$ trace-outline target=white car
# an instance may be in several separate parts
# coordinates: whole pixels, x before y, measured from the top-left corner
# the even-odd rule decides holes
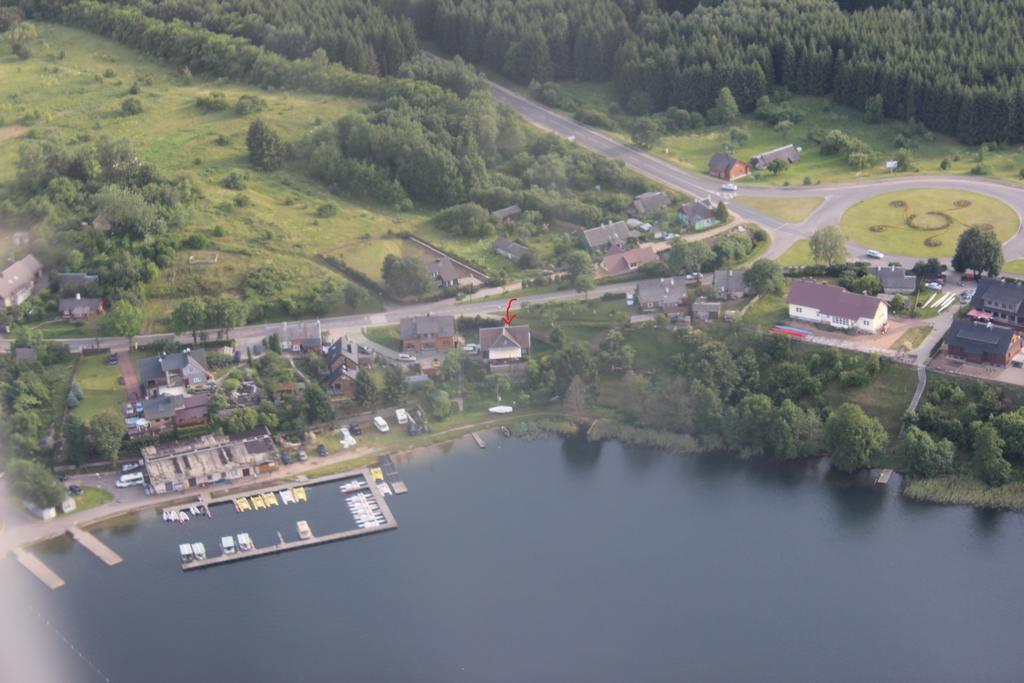
[[[480,350],[478,344],[468,343],[463,346],[464,351],[468,353],[476,353]]]
[[[627,293],[626,298],[626,305],[629,306],[633,306],[635,302],[634,295],[631,293]]]
[[[885,257],[884,253],[873,249],[869,249],[866,253],[868,257],[876,259],[884,259]]]
[[[943,289],[943,285],[938,282],[927,282],[924,286],[929,289],[937,291],[941,291]]]
[[[738,192],[738,186],[733,183],[726,183],[721,186],[721,191],[732,192]]]
[[[119,478],[115,484],[116,488],[126,488],[138,485],[142,485],[145,483],[144,476],[140,471],[128,474],[124,474]]]
[[[406,362],[413,362],[417,359],[413,355],[405,353],[400,353],[397,357],[399,361]]]
[[[389,432],[389,425],[383,417],[379,416],[375,416],[373,420],[374,425],[381,433],[385,433]]]

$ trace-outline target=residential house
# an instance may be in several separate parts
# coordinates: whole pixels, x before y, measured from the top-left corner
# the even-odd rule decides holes
[[[283,323],[280,338],[283,349],[298,353],[302,352],[311,353],[320,353],[323,349],[322,329],[320,319],[311,321],[303,321],[296,323]]]
[[[914,293],[917,288],[917,278],[903,267],[899,266],[872,266],[867,269],[867,272],[878,277],[882,285],[883,291],[889,294],[897,294],[909,295]]]
[[[649,246],[643,246],[627,251],[614,251],[603,258],[601,268],[609,277],[613,277],[627,274],[636,270],[644,264],[658,261],[657,253]]]
[[[1024,327],[1024,282],[994,278],[983,278],[978,282],[975,294],[971,301],[971,305],[975,312],[980,312],[993,321],[1007,325],[1019,327]]]
[[[204,386],[214,378],[206,362],[206,352],[202,348],[193,350],[188,349],[174,353],[164,353],[158,356],[144,358],[138,361],[139,380],[146,395],[152,397],[164,393],[184,393],[180,391],[168,391],[168,389],[191,390]]]
[[[514,363],[524,360],[529,354],[531,346],[531,337],[529,325],[507,325],[498,327],[480,328],[479,333],[479,343],[481,356],[492,363]]]
[[[168,444],[145,446],[141,451],[148,482],[153,493],[158,494],[209,484],[220,483],[271,472],[277,468],[277,450],[268,429],[262,426],[245,432],[229,435],[208,435],[191,439],[179,440]]]
[[[130,418],[127,421],[130,438],[139,438],[143,436],[156,435],[172,430],[174,426],[174,417],[176,412],[184,406],[184,397],[177,395],[161,395],[142,400],[142,419]]]
[[[99,281],[99,276],[83,273],[58,273],[58,286],[61,291],[78,291],[82,290],[89,291],[93,291],[98,287]]]
[[[731,300],[740,299],[747,295],[748,289],[744,279],[745,270],[729,270],[716,270],[714,274],[713,284],[715,296],[720,299]]]
[[[76,320],[86,320],[103,314],[104,310],[103,298],[82,298],[80,293],[76,293],[75,298],[63,298],[59,300],[58,307],[58,312],[61,317],[65,319]]]
[[[709,174],[723,180],[731,181],[741,177],[750,175],[750,169],[749,165],[725,153],[718,152],[713,155],[709,161]]]
[[[426,315],[400,319],[399,334],[403,352],[422,352],[445,351],[458,348],[463,344],[463,338],[456,333],[454,316],[449,315]]]
[[[688,295],[685,279],[681,277],[677,278],[664,278],[639,283],[637,287],[637,299],[642,310],[647,311],[655,311],[682,306],[687,299]]]
[[[678,218],[686,228],[692,231],[701,231],[720,224],[716,214],[716,204],[708,197],[682,204],[677,211]]]
[[[530,252],[529,248],[516,242],[503,238],[497,238],[493,245],[493,249],[494,253],[516,263]]]
[[[1005,367],[1022,348],[1022,339],[1020,333],[1013,329],[982,322],[961,319],[954,321],[946,336],[947,352],[949,356],[968,362]]]
[[[499,222],[503,223],[511,220],[522,214],[522,210],[517,203],[516,204],[493,211],[492,214]]]
[[[617,221],[609,224],[585,230],[583,234],[588,247],[592,251],[607,251],[613,248],[623,250],[630,239],[639,237],[640,233],[629,229],[625,221]]]
[[[718,320],[722,315],[722,303],[719,301],[709,301],[702,298],[693,302],[691,309],[691,316],[694,321],[709,321]]]
[[[654,191],[640,194],[634,197],[626,210],[627,214],[632,217],[642,216],[660,211],[670,205],[671,200],[668,194],[663,191]]]
[[[804,280],[797,280],[792,283],[787,299],[790,318],[845,329],[855,329],[860,332],[875,334],[883,330],[888,320],[888,306],[879,298],[850,292],[841,287]]]
[[[0,297],[5,308],[11,308],[19,305],[31,297],[36,286],[42,278],[43,268],[41,263],[33,255],[29,254],[6,268],[0,274]]]
[[[325,355],[326,359],[323,382],[332,391],[350,398],[354,395],[354,386],[356,377],[360,369],[372,367],[373,359],[372,353],[345,337],[341,337],[329,346]]]
[[[443,256],[427,263],[427,269],[442,288],[474,287],[482,284],[481,280],[469,273],[461,270],[449,256]]]
[[[754,156],[751,160],[751,166],[756,170],[766,170],[774,160],[780,159],[791,165],[800,162],[800,156],[799,151],[794,145],[790,144]]]

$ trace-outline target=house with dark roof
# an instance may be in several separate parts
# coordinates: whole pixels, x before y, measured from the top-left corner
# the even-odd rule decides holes
[[[163,354],[141,359],[137,364],[139,380],[147,396],[153,397],[163,393],[169,393],[164,388],[184,388],[188,390],[204,386],[214,378],[206,363],[206,351],[202,348],[193,350],[187,349],[181,352]]]
[[[961,319],[954,321],[946,336],[946,349],[949,356],[971,363],[987,364],[1005,367],[1022,348],[1022,339],[1020,333],[1010,328],[982,322]]]
[[[903,267],[897,266],[872,266],[867,269],[868,274],[878,277],[882,285],[883,291],[889,294],[902,294],[906,295],[913,294],[917,288],[917,278]]]
[[[624,249],[630,239],[639,237],[640,233],[629,229],[625,221],[617,221],[608,224],[585,230],[584,235],[588,248],[592,251],[607,251],[613,248]]]
[[[1008,325],[1019,327],[1024,327],[1024,282],[994,278],[983,278],[977,284],[976,292],[971,302],[972,310],[988,314],[989,319]]]
[[[794,145],[790,144],[754,156],[751,160],[751,166],[756,170],[766,170],[774,160],[780,159],[791,165],[800,162],[800,156],[799,151]]]
[[[692,201],[682,205],[677,211],[678,218],[686,228],[692,231],[701,231],[715,226],[720,223],[716,215],[716,206],[709,196],[701,199]]]
[[[479,343],[481,356],[492,363],[512,363],[524,360],[529,354],[531,346],[531,338],[529,325],[507,325],[498,327],[480,328],[479,333]]]
[[[399,334],[403,352],[422,352],[445,351],[461,347],[464,339],[456,333],[454,316],[448,315],[428,315],[400,319]]]
[[[85,298],[81,297],[80,293],[76,293],[75,297],[71,298],[63,298],[59,300],[58,307],[58,313],[62,318],[72,320],[84,320],[93,318],[103,314],[104,310],[103,298]]]
[[[636,292],[638,303],[643,311],[657,311],[682,306],[687,299],[687,289],[685,279],[679,276],[678,278],[661,278],[657,280],[643,281],[638,284]]]
[[[493,211],[492,214],[499,222],[505,222],[515,218],[522,214],[522,210],[518,204],[513,204],[513,205]]]
[[[361,369],[373,367],[373,356],[371,352],[346,337],[342,336],[329,346],[325,355],[325,368],[323,372],[322,381],[328,389],[347,397],[354,397],[354,385],[357,374]]]
[[[322,334],[322,328],[320,320],[290,322],[283,323],[280,339],[283,347],[296,353],[305,352],[321,352],[323,347]]]
[[[481,280],[471,274],[461,271],[449,256],[443,256],[427,263],[426,266],[428,271],[438,283],[441,288],[473,287],[481,285]]]
[[[601,269],[608,277],[613,277],[627,274],[636,270],[646,263],[652,263],[658,261],[657,253],[649,246],[643,246],[627,251],[614,251],[605,256],[601,264]]]
[[[713,277],[713,286],[716,297],[720,299],[733,300],[742,298],[747,295],[748,289],[744,277],[746,270],[738,270],[724,269],[722,270],[716,270]]]
[[[884,328],[888,320],[888,306],[879,298],[850,292],[841,287],[804,280],[797,280],[792,283],[787,299],[790,317],[794,319],[844,329],[855,329],[860,332],[876,334]]]
[[[703,298],[701,298],[693,302],[691,309],[691,316],[693,321],[709,321],[718,320],[722,314],[722,303],[719,301],[709,301]]]
[[[500,237],[495,240],[493,247],[494,253],[516,263],[530,252],[529,248],[516,242]]]
[[[670,205],[671,200],[668,194],[663,191],[652,191],[635,196],[626,210],[627,214],[632,217],[641,216],[659,211]]]
[[[728,154],[718,152],[713,155],[709,161],[709,174],[718,178],[729,181],[751,174],[749,165],[736,159]]]
[[[0,273],[0,297],[5,308],[18,306],[32,296],[35,288],[42,278],[43,270],[42,265],[34,255],[30,254],[9,266]]]

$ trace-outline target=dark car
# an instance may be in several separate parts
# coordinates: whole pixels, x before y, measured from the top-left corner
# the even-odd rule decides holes
[[[59,474],[57,477],[59,481],[63,482],[67,480],[69,475],[65,474]]]
[[[75,484],[68,486],[68,491],[71,495],[76,496],[81,495],[83,491],[81,487]]]
[[[349,425],[349,429],[350,433],[355,436],[362,434],[362,430],[358,423],[354,422]]]
[[[117,354],[111,353],[106,360],[107,365],[117,365],[119,361]]]
[[[323,457],[327,457],[328,451],[325,445],[321,444],[317,448],[317,452],[318,456]]]
[[[291,464],[292,460],[290,455],[286,452],[283,452],[281,456],[281,457],[283,464],[287,465]]]

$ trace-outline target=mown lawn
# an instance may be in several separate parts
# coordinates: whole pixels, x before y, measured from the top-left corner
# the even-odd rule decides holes
[[[786,198],[747,196],[738,196],[735,202],[742,207],[749,207],[775,218],[790,223],[800,223],[807,219],[816,208],[824,201],[824,197],[798,197]]]
[[[807,265],[813,265],[814,261],[811,252],[809,239],[801,239],[796,242],[785,252],[776,261],[784,267],[793,267]]]
[[[866,247],[877,249],[885,253],[924,257],[953,256],[959,235],[973,225],[992,225],[1001,242],[1006,241],[1016,233],[1020,225],[1020,219],[1012,208],[993,198],[972,192],[948,190],[908,190],[875,196],[850,208],[842,218],[842,227],[847,237]],[[925,229],[913,229],[906,224],[908,220]],[[970,206],[962,207],[955,206],[958,201],[970,202]],[[925,240],[938,243],[931,246]],[[902,201],[906,206],[895,204]]]
[[[92,487],[83,487],[83,491],[81,495],[73,496],[76,506],[76,512],[79,512],[94,508],[107,503],[113,500],[113,494],[105,490]]]
[[[83,421],[103,412],[111,412],[120,417],[121,407],[126,397],[124,387],[117,382],[121,376],[119,365],[107,365],[105,354],[83,356],[79,365],[76,378],[84,394],[82,401],[70,413]]]
[[[853,402],[859,404],[867,414],[877,418],[887,430],[893,440],[898,435],[903,417],[916,388],[917,376],[915,368],[884,361],[881,371],[870,383],[863,387],[852,388],[843,386],[837,382],[825,388],[822,395],[830,406],[836,407],[846,402]]]
[[[924,325],[910,328],[903,332],[890,346],[891,349],[896,349],[907,348],[911,350],[915,349],[925,340],[932,330],[930,326]]]
[[[762,330],[770,328],[788,318],[788,306],[785,295],[774,295],[766,294],[760,296],[756,301],[752,303],[742,318],[743,322],[754,326]]]
[[[385,325],[387,326],[369,327],[364,332],[365,336],[371,341],[396,351],[401,351],[401,342],[399,336],[399,325]]]
[[[1002,271],[1005,273],[1024,275],[1024,259],[1016,259],[1005,262]]]
[[[608,300],[596,299],[544,304],[524,307],[517,318],[517,322],[530,325],[531,329],[548,337],[557,326],[565,336],[566,342],[578,342],[590,345],[603,336],[613,327],[618,327],[628,321],[630,312],[621,296]]]

